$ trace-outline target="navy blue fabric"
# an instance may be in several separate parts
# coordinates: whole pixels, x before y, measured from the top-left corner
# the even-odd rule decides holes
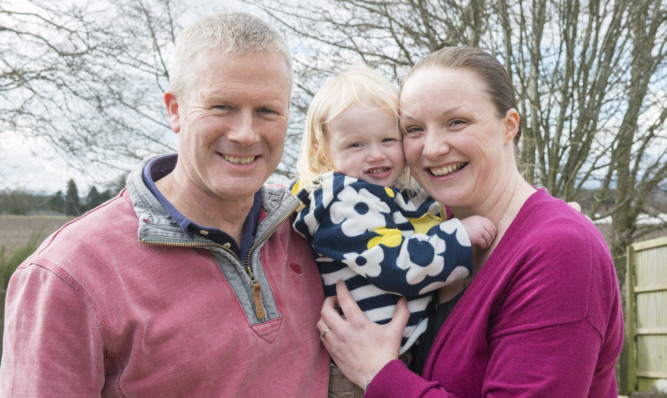
[[[220,229],[216,228],[199,225],[186,217],[168,201],[157,188],[155,182],[172,172],[176,165],[177,159],[177,154],[170,154],[157,157],[151,160],[146,166],[143,173],[143,179],[148,189],[152,192],[169,215],[190,238],[196,234],[221,245],[229,244],[229,247],[241,260],[245,265],[248,252],[252,246],[261,211],[262,201],[262,192],[261,188],[255,195],[253,205],[244,223],[242,239],[240,245],[229,235]],[[205,231],[204,235],[200,231]]]

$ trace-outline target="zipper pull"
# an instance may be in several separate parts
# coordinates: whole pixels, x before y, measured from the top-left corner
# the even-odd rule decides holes
[[[262,301],[260,287],[260,283],[258,282],[254,282],[252,286],[253,286],[253,296],[257,318],[260,320],[264,320],[264,309]]]
[[[264,309],[261,296],[260,284],[255,277],[249,264],[245,267],[246,272],[251,280],[253,291],[253,298],[255,306],[255,310],[258,320],[264,320]]]

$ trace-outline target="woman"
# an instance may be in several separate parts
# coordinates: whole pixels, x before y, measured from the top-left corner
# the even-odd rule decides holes
[[[391,323],[377,326],[363,316],[342,283],[337,284],[338,300],[330,297],[324,304],[318,330],[332,329],[322,339],[337,365],[349,379],[367,390],[366,396],[462,396],[617,397],[614,365],[622,345],[622,313],[617,279],[610,255],[603,238],[589,220],[562,201],[550,197],[544,189],[535,189],[520,176],[515,159],[515,143],[521,132],[511,81],[498,61],[482,50],[457,47],[443,49],[427,56],[414,67],[404,82],[400,100],[406,160],[415,178],[437,200],[450,206],[458,218],[475,214],[487,217],[498,225],[498,236],[487,251],[475,251],[474,276],[444,324],[432,324],[436,334],[421,376],[410,371],[397,357],[400,334],[408,316],[404,305],[398,307]],[[338,314],[338,303],[345,314],[344,318]]]

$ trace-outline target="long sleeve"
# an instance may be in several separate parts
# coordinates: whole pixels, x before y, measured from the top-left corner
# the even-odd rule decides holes
[[[443,220],[440,216],[440,205],[422,191],[412,196],[407,192],[368,183],[336,173],[324,174],[320,187],[312,192],[302,190],[297,196],[304,205],[294,223],[294,228],[308,239],[319,257],[320,269],[326,285],[337,280],[336,273],[340,266],[346,266],[382,290],[405,296],[415,296],[431,292],[453,281],[468,277],[472,268],[472,252],[468,235],[458,219]],[[334,279],[327,280],[329,275]]]
[[[561,201],[551,198],[541,189],[529,199],[440,329],[432,347],[422,377],[411,372],[399,361],[394,361],[385,366],[373,380],[368,390],[367,397],[460,397],[481,396],[504,397],[617,397],[614,368],[622,346],[623,327],[619,288],[614,267],[606,244],[591,222]]]
[[[1,396],[74,396],[88,397],[100,395],[105,382],[103,339],[100,328],[92,307],[77,284],[64,271],[59,275],[36,264],[27,264],[18,269],[10,282],[6,305],[6,321],[4,335],[1,389]]]

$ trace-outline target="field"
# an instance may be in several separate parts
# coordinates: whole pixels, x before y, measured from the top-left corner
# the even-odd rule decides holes
[[[72,218],[67,217],[47,216],[0,216],[0,247],[4,247],[7,253],[10,253],[17,248],[27,244],[34,235],[41,232],[41,241]]]
[[[7,253],[11,253],[15,249],[28,243],[32,237],[42,231],[40,241],[45,238],[64,224],[73,218],[69,217],[59,216],[10,216],[0,215],[0,248],[4,246]],[[640,239],[641,241],[667,235],[667,230],[657,230]],[[607,240],[611,233],[610,225],[601,223],[598,227]]]

